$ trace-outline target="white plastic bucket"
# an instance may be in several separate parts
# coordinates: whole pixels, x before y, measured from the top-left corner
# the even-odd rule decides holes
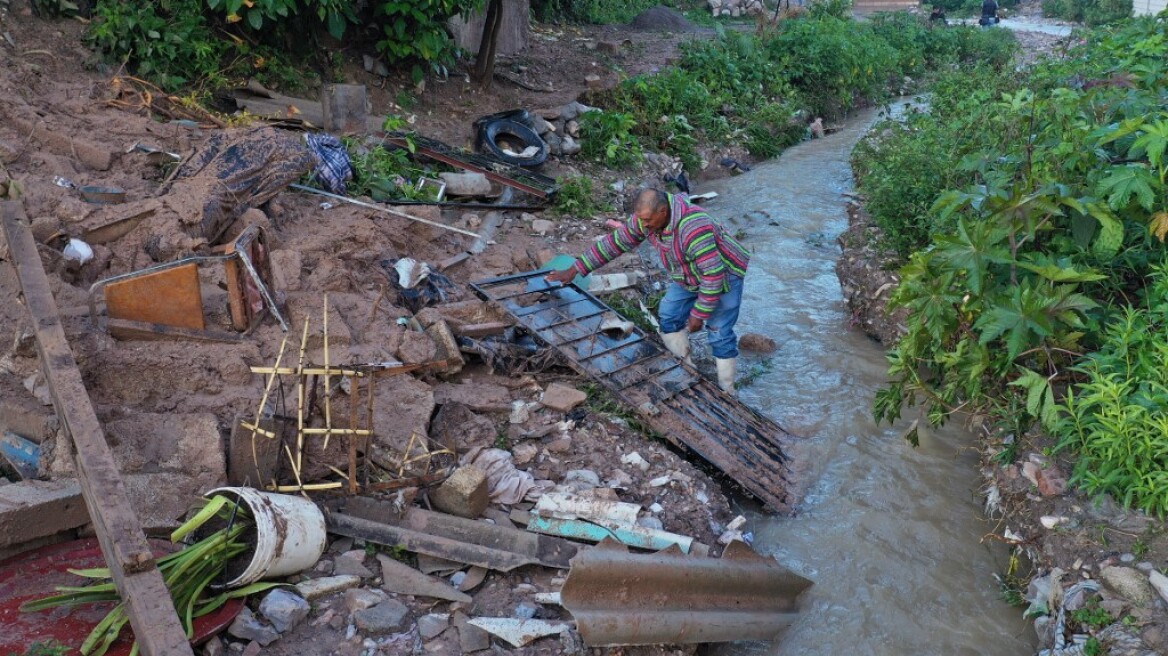
[[[316,565],[327,546],[327,534],[324,516],[314,503],[299,496],[271,493],[244,487],[220,487],[207,492],[204,496],[210,498],[216,496],[233,496],[245,504],[254,520],[255,528],[255,544],[251,559],[242,571],[234,575],[238,568],[229,567],[228,575],[235,577],[220,586],[226,588],[240,587],[258,581],[298,573]]]

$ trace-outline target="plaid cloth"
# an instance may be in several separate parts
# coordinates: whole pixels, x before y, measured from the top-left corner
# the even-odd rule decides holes
[[[326,133],[305,133],[305,140],[316,161],[317,165],[312,176],[319,181],[328,192],[342,195],[346,194],[346,182],[353,178],[353,171],[347,150],[343,144],[336,136]]]

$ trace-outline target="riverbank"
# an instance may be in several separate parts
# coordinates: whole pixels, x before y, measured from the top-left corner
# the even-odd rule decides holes
[[[1065,452],[1051,458],[1056,443],[1039,429],[1019,435],[990,429],[987,418],[957,414],[948,420],[969,423],[981,433],[978,448],[982,458],[983,492],[987,514],[999,521],[982,539],[1011,545],[1015,557],[1001,576],[1004,597],[1035,618],[1034,625],[1043,648],[1056,648],[1056,638],[1066,639],[1073,634],[1092,641],[1088,648],[1105,650],[1085,653],[1134,654],[1168,653],[1168,616],[1163,612],[1168,590],[1161,572],[1168,563],[1168,539],[1164,522],[1141,512],[1125,511],[1109,497],[1090,498],[1068,487],[1067,480],[1075,465]],[[865,209],[862,197],[849,207],[849,230],[839,239],[842,253],[837,272],[858,326],[888,347],[906,332],[904,308],[889,315],[886,304],[900,281],[897,270],[903,259],[881,247],[882,234]],[[1049,44],[1057,55],[1062,45],[1045,35],[1028,38],[1019,32],[1020,40],[1031,52],[1022,59],[1027,65],[1035,61],[1034,44]],[[1082,581],[1101,583],[1099,595],[1082,593]]]

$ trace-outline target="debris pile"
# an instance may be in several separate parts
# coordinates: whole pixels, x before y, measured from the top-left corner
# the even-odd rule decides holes
[[[141,574],[145,590],[155,569],[144,536],[173,530],[195,499],[223,485],[312,498],[324,511],[330,538],[326,554],[304,571],[279,578],[285,585],[251,599],[204,653],[463,653],[534,646],[548,653],[581,653],[589,645],[678,643],[726,638],[690,630],[716,609],[710,589],[689,589],[685,622],[664,617],[652,633],[607,635],[560,604],[598,609],[586,590],[597,553],[635,570],[652,559],[667,579],[730,569],[757,581],[773,574],[790,583],[750,610],[773,618],[761,631],[772,636],[795,611],[794,600],[807,584],[768,559],[742,559],[749,535],[718,482],[645,427],[654,413],[667,418],[697,378],[660,378],[664,391],[632,404],[579,365],[578,357],[466,283],[538,269],[554,258],[562,225],[500,206],[480,213],[446,203],[487,198],[501,187],[527,195],[535,212],[555,191],[555,181],[487,155],[464,153],[422,135],[409,136],[418,157],[430,157],[461,170],[441,177],[443,203],[393,205],[345,196],[345,174],[325,136],[286,118],[226,129],[216,115],[177,103],[129,78],[96,92],[79,80],[60,103],[42,108],[15,97],[0,101],[0,203],[12,253],[0,269],[0,286],[29,305],[11,303],[0,316],[13,337],[0,356],[0,476],[13,485],[0,485],[0,527],[10,511],[5,490],[37,489],[36,504],[19,510],[56,516],[51,532],[5,536],[0,558],[78,536],[86,506],[117,514],[119,524],[91,515],[92,530],[125,570]],[[593,108],[577,102],[531,115],[532,127],[555,156],[579,151],[579,115]],[[595,318],[593,349],[611,340],[652,341],[636,327],[604,305]],[[592,276],[596,294],[637,286],[639,274]],[[170,635],[163,620],[139,639],[161,645]],[[730,402],[715,396],[684,402],[697,411]],[[559,596],[570,578],[584,586],[569,602]],[[89,408],[92,424],[76,424],[75,408]],[[88,187],[119,193],[85,197]],[[391,145],[403,135],[379,135]]]

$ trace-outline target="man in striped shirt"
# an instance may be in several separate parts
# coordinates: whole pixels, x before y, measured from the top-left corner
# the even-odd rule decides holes
[[[633,214],[625,224],[601,239],[576,260],[574,266],[548,275],[549,281],[567,284],[577,275],[587,275],[621,255],[633,250],[646,240],[656,249],[666,270],[673,280],[660,304],[659,312],[663,342],[672,353],[692,365],[688,334],[699,330],[705,325],[717,367],[718,381],[723,390],[733,395],[738,351],[734,326],[738,318],[744,277],[749,263],[749,252],[731,236],[700,207],[689,203],[685,197],[653,189],[643,189],[635,197]]]

